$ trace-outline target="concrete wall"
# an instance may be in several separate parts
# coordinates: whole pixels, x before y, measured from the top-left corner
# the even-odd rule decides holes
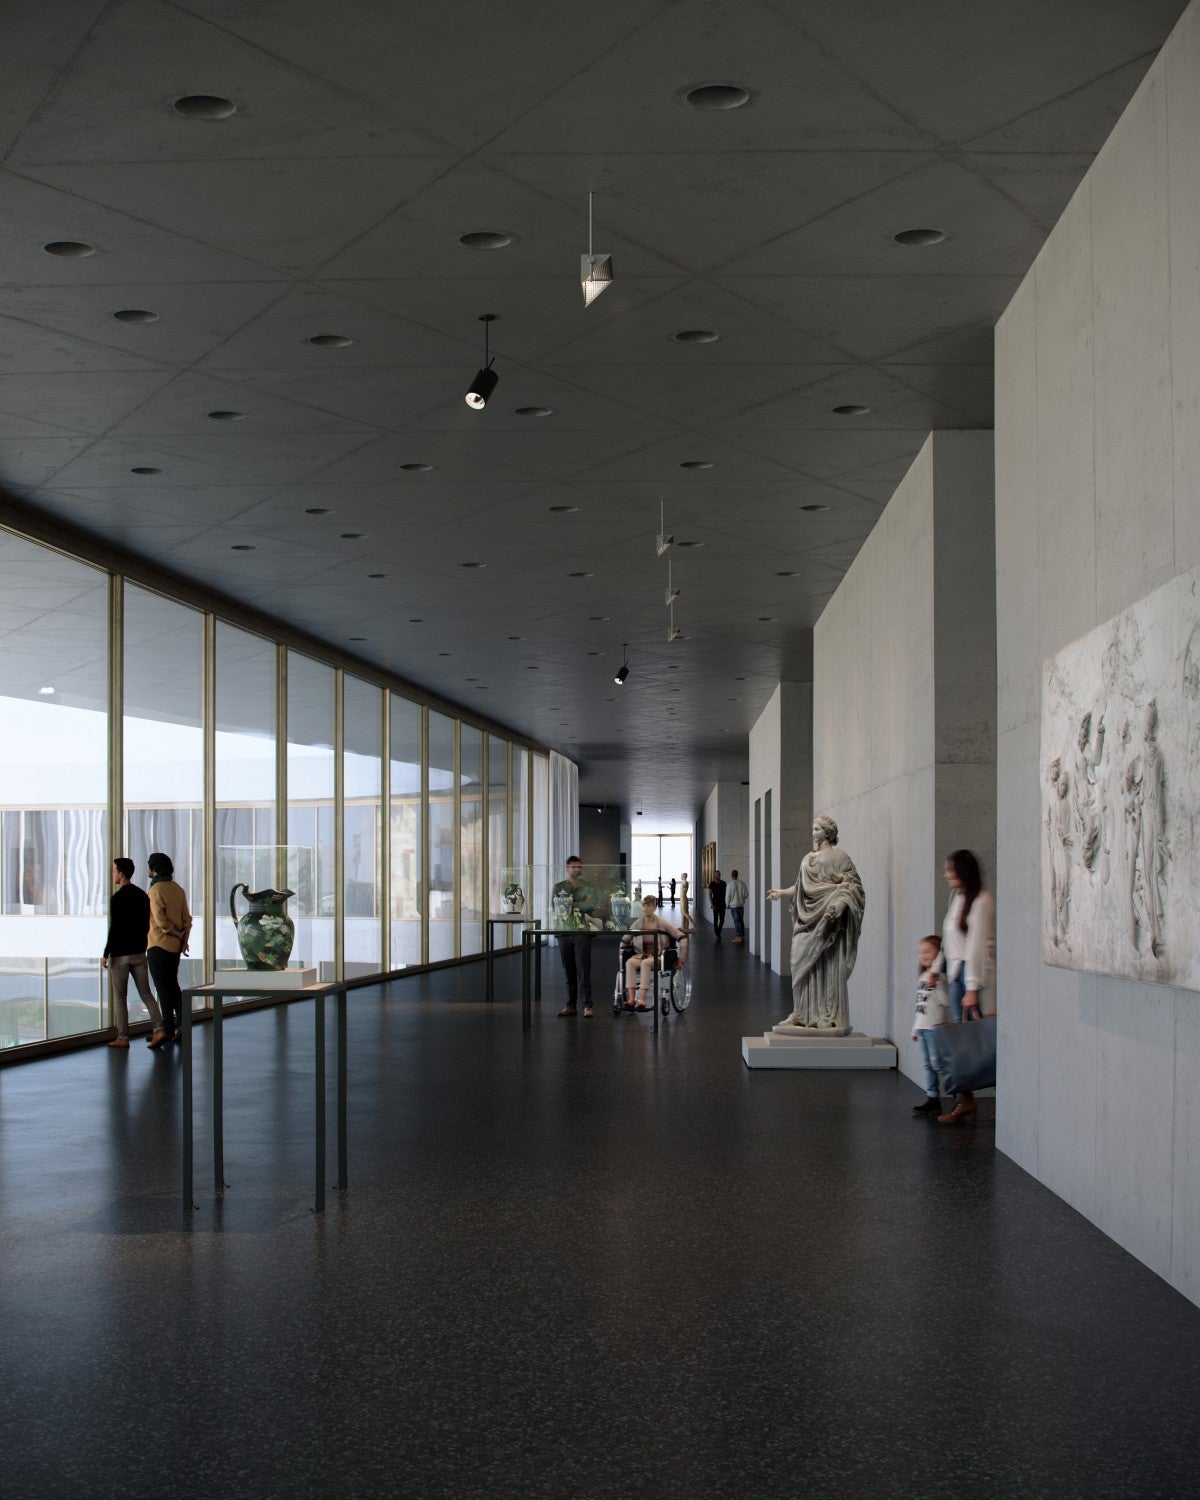
[[[998,951],[1001,1003],[998,1143],[1003,1150],[1195,1302],[1200,1302],[1200,994],[1046,967],[1040,962],[1041,892],[1039,766],[1041,661],[1200,560],[1200,112],[1200,7],[1193,4],[1161,53],[1060,221],[997,330],[997,488],[999,812]]]
[[[814,669],[814,811],[829,811],[839,823],[841,842],[860,870],[866,893],[865,919],[850,996],[853,1026],[897,1042],[903,1072],[920,1078],[918,1050],[909,1042],[918,940],[940,927],[947,899],[941,873],[944,855],[954,847],[972,847],[990,868],[995,848],[995,674],[992,434],[942,431],[930,436],[816,626]]]
[[[738,865],[750,888],[748,947],[781,975],[790,970],[790,920],[784,908],[776,904],[768,917],[765,908],[765,889],[792,884],[804,852],[811,846],[812,794],[813,706],[811,682],[781,682],[751,730],[749,742],[749,786],[746,804],[748,823],[746,869]],[[754,811],[756,801],[764,810],[770,792],[770,862],[758,879],[760,858],[755,848]],[[765,827],[760,830],[760,844],[766,846]]]

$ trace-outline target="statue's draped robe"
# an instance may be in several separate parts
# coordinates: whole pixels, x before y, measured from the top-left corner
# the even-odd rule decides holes
[[[792,903],[794,925],[791,960],[794,1011],[788,1021],[794,1025],[844,1031],[849,1028],[847,983],[854,966],[865,903],[863,886],[850,856],[834,845],[810,852],[802,862]]]

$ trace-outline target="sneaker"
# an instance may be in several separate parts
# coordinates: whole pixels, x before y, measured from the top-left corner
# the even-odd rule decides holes
[[[567,1005],[557,1013],[559,1018],[574,1018],[577,1014],[577,1008],[573,1005]]]

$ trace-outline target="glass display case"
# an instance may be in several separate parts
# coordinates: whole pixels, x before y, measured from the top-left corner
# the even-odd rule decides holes
[[[641,915],[640,892],[636,894],[629,884],[627,868],[623,865],[591,864],[585,863],[576,882],[567,881],[565,868],[540,865],[509,868],[502,871],[502,891],[514,890],[511,899],[518,900],[518,892],[525,897],[523,914],[549,931],[624,931],[634,918]]]
[[[216,970],[244,970],[258,977],[315,969],[314,926],[320,899],[315,885],[313,850],[302,845],[221,845],[217,850],[215,898],[217,905]]]

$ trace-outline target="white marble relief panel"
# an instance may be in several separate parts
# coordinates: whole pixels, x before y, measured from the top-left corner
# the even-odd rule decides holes
[[[1044,662],[1041,731],[1043,960],[1051,965],[1200,989],[1200,567],[1176,578]]]

